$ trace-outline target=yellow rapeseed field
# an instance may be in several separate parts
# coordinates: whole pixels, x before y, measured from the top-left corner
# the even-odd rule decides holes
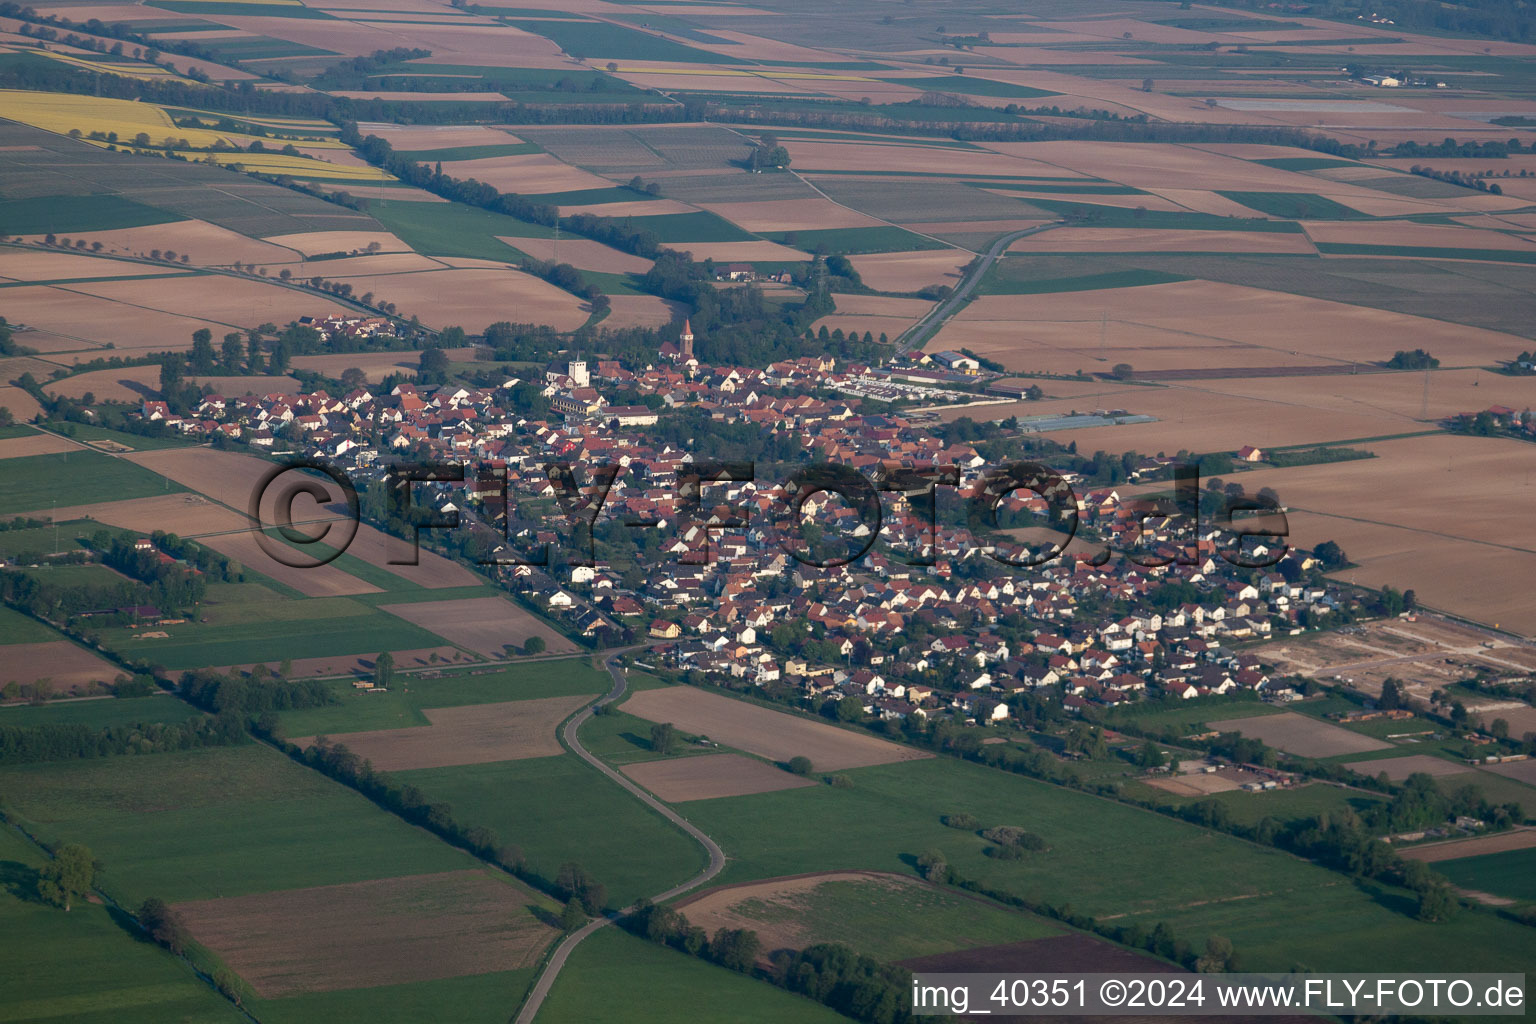
[[[393,180],[386,172],[371,166],[353,166],[330,163],[302,156],[293,156],[276,153],[222,152],[206,154],[215,161],[225,166],[237,164],[248,171],[270,174],[285,174],[295,178],[336,179],[359,181],[380,181]]]

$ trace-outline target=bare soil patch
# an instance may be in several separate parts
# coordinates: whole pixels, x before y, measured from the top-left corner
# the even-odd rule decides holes
[[[1532,786],[1536,786],[1536,759],[1523,761],[1481,766],[1484,770],[1498,774]],[[1514,730],[1512,726],[1512,735]]]
[[[787,761],[796,756],[808,756],[817,771],[830,771],[930,757],[925,752],[737,700],[687,686],[640,691],[624,702],[623,710],[654,722],[670,722],[683,731],[707,736],[711,740],[777,761]]]
[[[9,409],[17,421],[28,421],[40,414],[42,410],[41,406],[31,394],[13,385],[0,386],[0,408]]]
[[[883,222],[820,197],[803,199],[713,203],[702,205],[751,233],[878,226]]]
[[[646,273],[653,262],[589,239],[565,238],[556,243],[554,239],[515,237],[502,237],[502,241],[539,260],[567,263],[576,268],[606,273]]]
[[[1385,772],[1393,782],[1402,782],[1411,774],[1422,773],[1437,777],[1462,774],[1473,771],[1470,766],[1427,755],[1410,755],[1405,757],[1344,763],[1346,768],[1372,777]]]
[[[61,694],[99,682],[109,682],[124,674],[118,667],[67,641],[48,641],[39,643],[9,644],[0,648],[4,655],[4,667],[0,669],[0,685],[14,681],[26,684],[37,684],[46,681],[51,692]]]
[[[175,269],[87,255],[44,250],[36,251],[7,250],[0,253],[0,278],[13,280],[38,282],[93,277],[131,277],[179,272]]]
[[[200,542],[251,569],[312,597],[335,596],[381,592],[381,588],[372,585],[328,564],[315,567],[295,568],[279,562],[268,556],[248,530],[204,538]]]
[[[610,297],[611,309],[609,316],[603,321],[604,326],[618,328],[633,326],[646,327],[659,327],[673,322],[683,315],[683,307],[679,304],[650,295],[616,295]]]
[[[645,762],[624,766],[621,771],[668,803],[744,795],[815,786],[815,782],[754,759],[735,754],[705,755]]]
[[[412,251],[409,246],[390,232],[374,231],[351,231],[339,230],[308,232],[271,236],[263,241],[310,256],[335,252],[365,251],[370,244],[379,243],[380,251],[396,253]]]
[[[563,751],[555,735],[558,724],[591,698],[579,695],[422,710],[432,725],[340,734],[335,738],[352,752],[371,761],[378,770],[395,771],[484,763],[561,755]],[[304,737],[291,741],[304,749],[312,745],[317,737]]]
[[[1299,714],[1287,713],[1209,722],[1210,729],[1225,732],[1240,732],[1243,736],[1258,739],[1270,746],[1305,757],[1325,757],[1351,753],[1359,753],[1387,748],[1389,744]]]
[[[741,913],[741,906],[751,903],[793,906],[823,884],[839,882],[875,883],[894,889],[924,886],[924,882],[912,877],[873,871],[834,871],[821,873],[788,876],[713,888],[679,901],[674,907],[684,913],[691,925],[702,927],[712,935],[720,928],[743,928],[757,932],[765,952],[781,949],[801,949],[822,939],[802,926],[801,918],[792,914],[776,914],[766,919]]]
[[[417,564],[391,564],[391,559],[405,559],[410,557],[410,544],[405,540],[388,535],[366,524],[359,524],[357,533],[347,553],[418,585],[433,589],[474,586],[481,584],[485,581],[462,565],[422,547],[418,548],[416,555]]]
[[[1398,852],[1403,858],[1423,861],[1428,863],[1536,847],[1536,829],[1519,828],[1491,835],[1473,837],[1404,848]]]
[[[500,597],[473,598],[473,599],[380,605],[380,610],[388,612],[433,632],[458,645],[491,657],[499,657],[508,645],[520,645],[530,636],[539,636],[545,640],[547,651],[552,654],[575,653],[576,647],[526,610]]]
[[[539,194],[612,187],[612,181],[565,163],[547,153],[530,153],[450,162],[444,163],[444,173],[456,178],[467,179],[472,178],[501,189],[526,194]]]
[[[970,253],[963,250],[924,250],[854,256],[851,261],[865,283],[876,290],[901,292],[916,291],[931,284],[953,284],[960,279],[960,271],[972,258]]]
[[[201,495],[179,492],[114,502],[96,503],[54,509],[38,510],[27,515],[38,518],[51,518],[58,522],[85,519],[147,533],[162,529],[189,538],[212,533],[221,533],[243,530],[246,526],[244,517],[210,501]]]
[[[169,250],[188,255],[190,264],[196,266],[226,266],[235,262],[250,263],[279,262],[294,259],[298,251],[278,243],[258,240],[201,220],[188,220],[163,224],[105,231],[92,231],[80,236],[92,242],[101,241],[108,252],[146,256],[154,249]]]
[[[1010,251],[1033,252],[1206,252],[1311,253],[1315,250],[1303,235],[1293,233],[1121,228],[1060,228],[1018,240],[1010,247]]]
[[[440,328],[456,324],[481,325],[512,317],[515,321],[548,324],[560,330],[572,330],[585,322],[588,312],[582,300],[542,280],[509,267],[477,269],[447,269],[373,276],[361,275],[347,277],[357,291],[370,291],[400,307],[403,315],[415,314],[429,327]]]
[[[515,884],[478,869],[258,894],[180,904],[174,908],[197,940],[215,951],[264,998],[396,984],[509,970],[533,965],[558,932],[534,915],[535,897]]]

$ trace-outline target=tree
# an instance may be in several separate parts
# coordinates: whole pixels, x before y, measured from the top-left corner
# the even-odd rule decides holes
[[[237,332],[232,332],[224,335],[221,347],[221,365],[227,372],[238,373],[243,358],[244,348],[241,335]]]
[[[184,951],[188,936],[184,925],[177,914],[162,900],[154,897],[144,900],[137,915],[141,925],[153,940],[178,955]]]
[[[677,739],[676,730],[672,723],[659,723],[652,726],[650,734],[650,745],[652,750],[663,755],[669,754],[674,751]]]
[[[1207,941],[1204,955],[1198,958],[1196,968],[1201,973],[1221,973],[1230,969],[1234,956],[1231,941],[1223,936],[1213,935]]]
[[[374,685],[383,688],[387,688],[393,677],[395,666],[395,660],[390,652],[384,651],[376,659],[373,676]]]
[[[93,857],[89,849],[79,844],[66,844],[56,851],[53,858],[40,872],[37,881],[37,893],[44,901],[69,911],[74,900],[85,895],[92,887],[96,871]]]
[[[566,903],[560,918],[561,929],[568,933],[576,931],[588,922],[588,917],[581,904],[580,900],[573,896]]]
[[[809,758],[802,755],[791,758],[788,762],[787,766],[789,771],[797,775],[805,776],[811,774],[813,770],[813,764]]]
[[[1133,375],[1134,371],[1132,365],[1127,363],[1119,363],[1114,366],[1112,370],[1112,375],[1119,380],[1129,380]]]
[[[544,652],[546,648],[546,644],[542,637],[536,636],[530,636],[524,643],[522,652],[526,655],[536,655]]]
[[[1330,540],[1319,544],[1312,550],[1315,557],[1328,569],[1338,568],[1348,564],[1347,556],[1341,547],[1335,542]]]
[[[1149,740],[1142,747],[1138,756],[1138,762],[1142,768],[1155,768],[1162,767],[1165,762],[1161,749],[1153,742]]]
[[[206,328],[201,328],[193,332],[192,339],[193,343],[191,353],[191,372],[198,375],[207,375],[212,373],[215,367],[215,355],[212,343],[212,332]]]
[[[949,868],[942,852],[936,849],[930,849],[917,858],[916,865],[923,879],[943,885],[949,881]]]
[[[1427,922],[1443,922],[1452,917],[1457,908],[1457,904],[1448,887],[1443,884],[1436,883],[1429,886],[1421,892],[1417,916],[1419,920]]]
[[[424,349],[420,357],[419,368],[423,380],[440,382],[445,380],[451,361],[446,351],[441,348]]]
[[[359,368],[353,366],[343,370],[339,380],[345,389],[354,390],[363,386],[366,382],[366,374]]]
[[[1394,710],[1402,707],[1403,701],[1401,687],[1396,679],[1389,677],[1384,681],[1381,695],[1377,702],[1378,707],[1382,710]]]

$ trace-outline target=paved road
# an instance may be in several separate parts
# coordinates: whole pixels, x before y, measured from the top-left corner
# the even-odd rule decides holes
[[[995,260],[1014,242],[1020,239],[1059,226],[1054,222],[1010,233],[999,237],[986,252],[982,254],[973,262],[971,272],[956,288],[949,298],[930,311],[926,316],[896,340],[898,352],[908,352],[920,348],[937,329],[967,301],[970,295]]]
[[[578,735],[579,727],[592,716],[593,708],[611,704],[624,695],[627,685],[625,671],[616,664],[618,657],[636,648],[628,648],[610,655],[605,664],[613,681],[613,687],[608,694],[570,719],[562,731],[563,738],[575,753],[664,817],[685,831],[706,849],[709,859],[707,867],[692,878],[653,897],[654,902],[660,903],[704,884],[719,874],[725,866],[725,856],[719,846],[708,836],[621,773],[600,760],[581,745]],[[549,959],[515,1019],[514,1024],[532,1024],[557,975],[576,946],[588,936],[630,911],[632,906],[611,917],[598,917],[564,939]]]

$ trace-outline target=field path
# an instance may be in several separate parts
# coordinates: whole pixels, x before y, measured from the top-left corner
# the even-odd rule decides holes
[[[579,729],[592,715],[596,707],[610,705],[625,695],[627,687],[626,671],[616,664],[618,657],[636,648],[627,648],[611,655],[604,663],[613,681],[613,687],[607,695],[582,710],[568,720],[562,731],[563,738],[575,753],[640,800],[687,833],[704,847],[709,857],[709,864],[697,875],[653,897],[654,902],[659,903],[705,884],[721,872],[725,865],[725,854],[712,839],[673,810],[583,747],[578,736]],[[564,939],[550,957],[522,1005],[512,1024],[532,1024],[555,979],[576,946],[588,936],[634,909],[628,906],[613,916],[598,917]]]
[[[918,350],[953,315],[964,305],[997,258],[1019,239],[1057,227],[1060,222],[1051,222],[1000,236],[971,266],[969,274],[954,290],[949,298],[940,303],[896,340],[897,352],[902,353]]]

